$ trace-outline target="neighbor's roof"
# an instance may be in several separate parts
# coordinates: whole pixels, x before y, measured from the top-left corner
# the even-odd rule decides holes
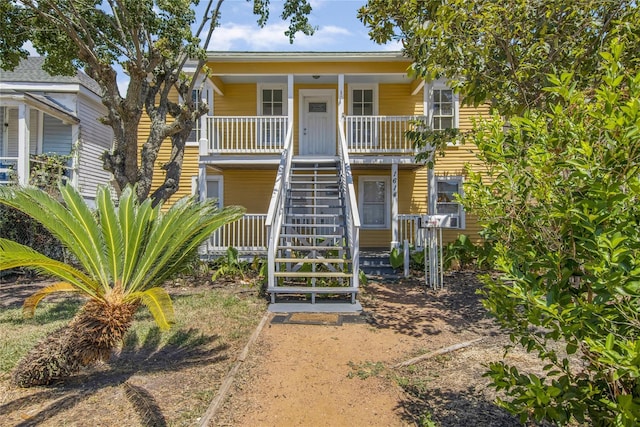
[[[307,51],[303,52],[255,52],[209,51],[207,54],[207,60],[242,62],[240,61],[263,62],[281,62],[298,61],[321,62],[366,62],[370,61],[385,62],[406,62],[411,60],[398,51],[358,52],[311,52]]]
[[[45,58],[32,56],[22,60],[18,66],[12,71],[0,70],[0,82],[41,83],[73,83],[82,85],[96,94],[100,95],[102,91],[99,85],[85,73],[79,70],[75,76],[52,76],[42,68]]]

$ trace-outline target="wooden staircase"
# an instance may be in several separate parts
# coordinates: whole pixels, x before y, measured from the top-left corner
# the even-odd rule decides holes
[[[286,192],[279,238],[275,250],[275,283],[266,290],[271,296],[271,302],[275,304],[276,298],[300,300],[303,296],[315,305],[317,296],[338,299],[348,297],[354,304],[358,288],[352,285],[352,255],[347,244],[344,190],[341,185],[339,162],[336,158],[305,158],[299,157],[292,160],[290,177]]]

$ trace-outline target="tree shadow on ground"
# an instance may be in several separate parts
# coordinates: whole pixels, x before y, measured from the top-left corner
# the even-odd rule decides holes
[[[403,408],[404,419],[412,424],[425,425],[424,420],[429,420],[442,427],[462,427],[475,426],[498,427],[518,427],[522,425],[516,417],[486,398],[481,391],[476,390],[472,387],[464,391],[456,391],[439,388],[423,390],[417,387],[407,386],[403,388],[406,390],[405,399],[398,405]]]
[[[459,333],[492,334],[493,327],[486,311],[480,301],[482,297],[475,292],[482,286],[473,272],[455,272],[445,276],[443,289],[434,290],[427,287],[423,279],[415,278],[389,280],[368,284],[362,301],[365,309],[369,313],[373,326],[380,328],[387,328],[403,334],[419,338],[437,335],[443,332],[444,327],[450,332]]]
[[[132,376],[150,374],[167,370],[178,371],[192,367],[219,363],[229,358],[225,353],[229,346],[225,344],[214,345],[219,336],[205,336],[195,329],[179,330],[173,333],[166,344],[161,345],[161,334],[158,328],[153,328],[141,343],[135,332],[128,334],[122,349],[119,353],[113,355],[107,366],[97,367],[70,378],[63,383],[45,387],[36,393],[13,400],[0,406],[0,418],[18,410],[24,413],[30,413],[30,406],[36,412],[16,426],[35,426],[93,396],[103,389],[120,386],[124,388],[124,394],[131,403],[137,414],[141,425],[148,426],[163,426],[168,425],[155,398],[144,388],[128,382]],[[44,400],[52,402],[40,409]]]

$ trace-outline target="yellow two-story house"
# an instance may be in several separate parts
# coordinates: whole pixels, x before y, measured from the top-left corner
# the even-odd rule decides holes
[[[418,218],[428,213],[448,214],[444,240],[455,238],[458,233],[475,234],[478,227],[452,196],[462,192],[465,164],[476,161],[469,146],[449,146],[446,157],[437,159],[434,171],[415,161],[416,151],[404,133],[416,126],[427,126],[432,129],[471,128],[473,117],[486,113],[486,109],[462,108],[458,97],[443,81],[427,82],[415,79],[407,73],[412,62],[397,52],[210,52],[206,66],[210,71],[202,90],[194,93],[195,99],[204,99],[211,108],[192,133],[185,158],[180,190],[175,199],[193,192],[204,198],[216,198],[220,205],[242,205],[248,210],[244,219],[228,226],[214,235],[203,250],[210,254],[219,254],[230,245],[244,251],[266,253],[269,263],[269,291],[274,299],[278,294],[306,293],[314,303],[317,294],[347,294],[354,301],[358,286],[359,256],[361,250],[394,247],[407,240],[418,247],[422,244]]]

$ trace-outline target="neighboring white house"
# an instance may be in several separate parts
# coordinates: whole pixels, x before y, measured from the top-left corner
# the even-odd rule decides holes
[[[111,181],[111,174],[102,168],[101,154],[111,148],[113,136],[111,128],[100,123],[98,119],[106,115],[106,109],[101,102],[99,85],[81,70],[74,76],[52,76],[42,69],[44,57],[29,57],[21,62],[13,71],[0,70],[0,117],[2,124],[0,135],[0,184],[5,184],[14,179],[25,185],[29,179],[30,164],[34,155],[43,154],[71,155],[67,176],[87,200],[94,200],[97,186]]]

